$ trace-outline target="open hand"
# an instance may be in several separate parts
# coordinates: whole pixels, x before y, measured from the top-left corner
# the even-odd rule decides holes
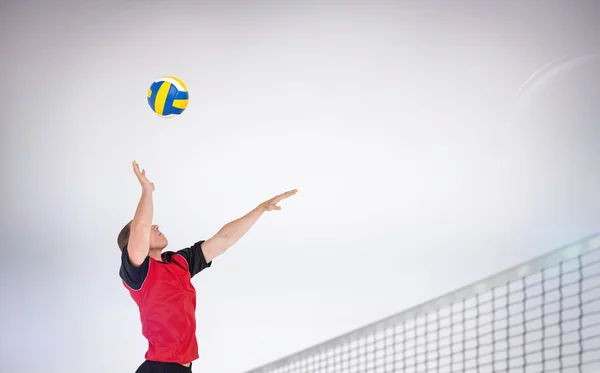
[[[148,180],[145,175],[145,169],[143,169],[140,173],[140,168],[138,163],[135,161],[132,162],[134,172],[140,183],[142,187],[142,189],[147,190],[154,191],[155,187],[153,183]]]
[[[299,191],[296,189],[294,189],[281,194],[274,197],[262,203],[261,205],[266,211],[281,210],[281,207],[277,205],[281,200],[286,199],[296,194]]]

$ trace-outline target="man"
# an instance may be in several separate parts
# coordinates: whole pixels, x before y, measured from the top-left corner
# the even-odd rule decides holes
[[[133,169],[142,187],[142,193],[133,220],[128,223],[118,235],[118,244],[122,252],[121,259],[120,276],[124,285],[139,308],[143,334],[148,341],[149,346],[144,361],[135,373],[159,373],[192,372],[192,362],[198,358],[198,347],[195,334],[196,328],[195,312],[196,306],[196,293],[190,278],[212,265],[213,259],[222,254],[245,234],[265,211],[282,210],[278,205],[280,201],[296,194],[297,190],[291,190],[262,203],[244,216],[225,225],[210,239],[197,242],[191,246],[175,252],[171,251],[162,252],[168,244],[168,240],[162,233],[157,225],[153,225],[153,201],[152,197],[155,187],[146,177],[145,170],[140,171],[139,165],[134,160]]]

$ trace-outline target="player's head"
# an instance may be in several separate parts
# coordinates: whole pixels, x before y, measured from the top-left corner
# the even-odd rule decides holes
[[[160,230],[158,225],[153,225],[151,230],[150,239],[150,250],[154,250],[161,251],[168,245],[168,240]]]
[[[151,229],[150,236],[150,250],[154,250],[161,251],[168,245],[168,239],[162,233],[159,229],[159,225],[153,225]],[[119,248],[123,250],[127,244],[129,240],[130,233],[131,221],[125,225],[119,234],[117,239]]]

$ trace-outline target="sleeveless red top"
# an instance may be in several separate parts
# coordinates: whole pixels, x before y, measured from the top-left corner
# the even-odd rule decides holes
[[[196,291],[190,279],[203,269],[210,267],[210,263],[206,263],[201,248],[202,241],[189,248],[174,252],[166,252],[162,254],[162,262],[148,257],[140,267],[135,267],[129,262],[125,247],[120,273],[123,282],[139,309],[143,335],[148,341],[148,349],[145,355],[146,360],[161,362],[172,362],[182,364],[187,364],[199,358],[196,334]]]

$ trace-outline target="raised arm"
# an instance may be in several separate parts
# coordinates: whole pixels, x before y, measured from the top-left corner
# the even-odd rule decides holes
[[[202,245],[202,251],[207,262],[211,262],[216,257],[222,254],[239,240],[242,236],[246,234],[249,230],[262,215],[265,211],[281,210],[281,206],[276,205],[282,200],[290,197],[296,194],[298,190],[294,189],[287,192],[283,193],[264,202],[259,205],[254,209],[242,217],[228,223],[219,230],[214,236],[207,240]]]
[[[150,246],[150,235],[152,227],[153,213],[153,198],[152,194],[154,190],[154,184],[149,181],[145,175],[145,170],[140,171],[139,165],[134,160],[133,165],[133,169],[142,187],[142,194],[140,199],[133,219],[130,228],[130,234],[128,244],[127,251],[131,264],[135,266],[140,266],[144,261],[148,255]]]

